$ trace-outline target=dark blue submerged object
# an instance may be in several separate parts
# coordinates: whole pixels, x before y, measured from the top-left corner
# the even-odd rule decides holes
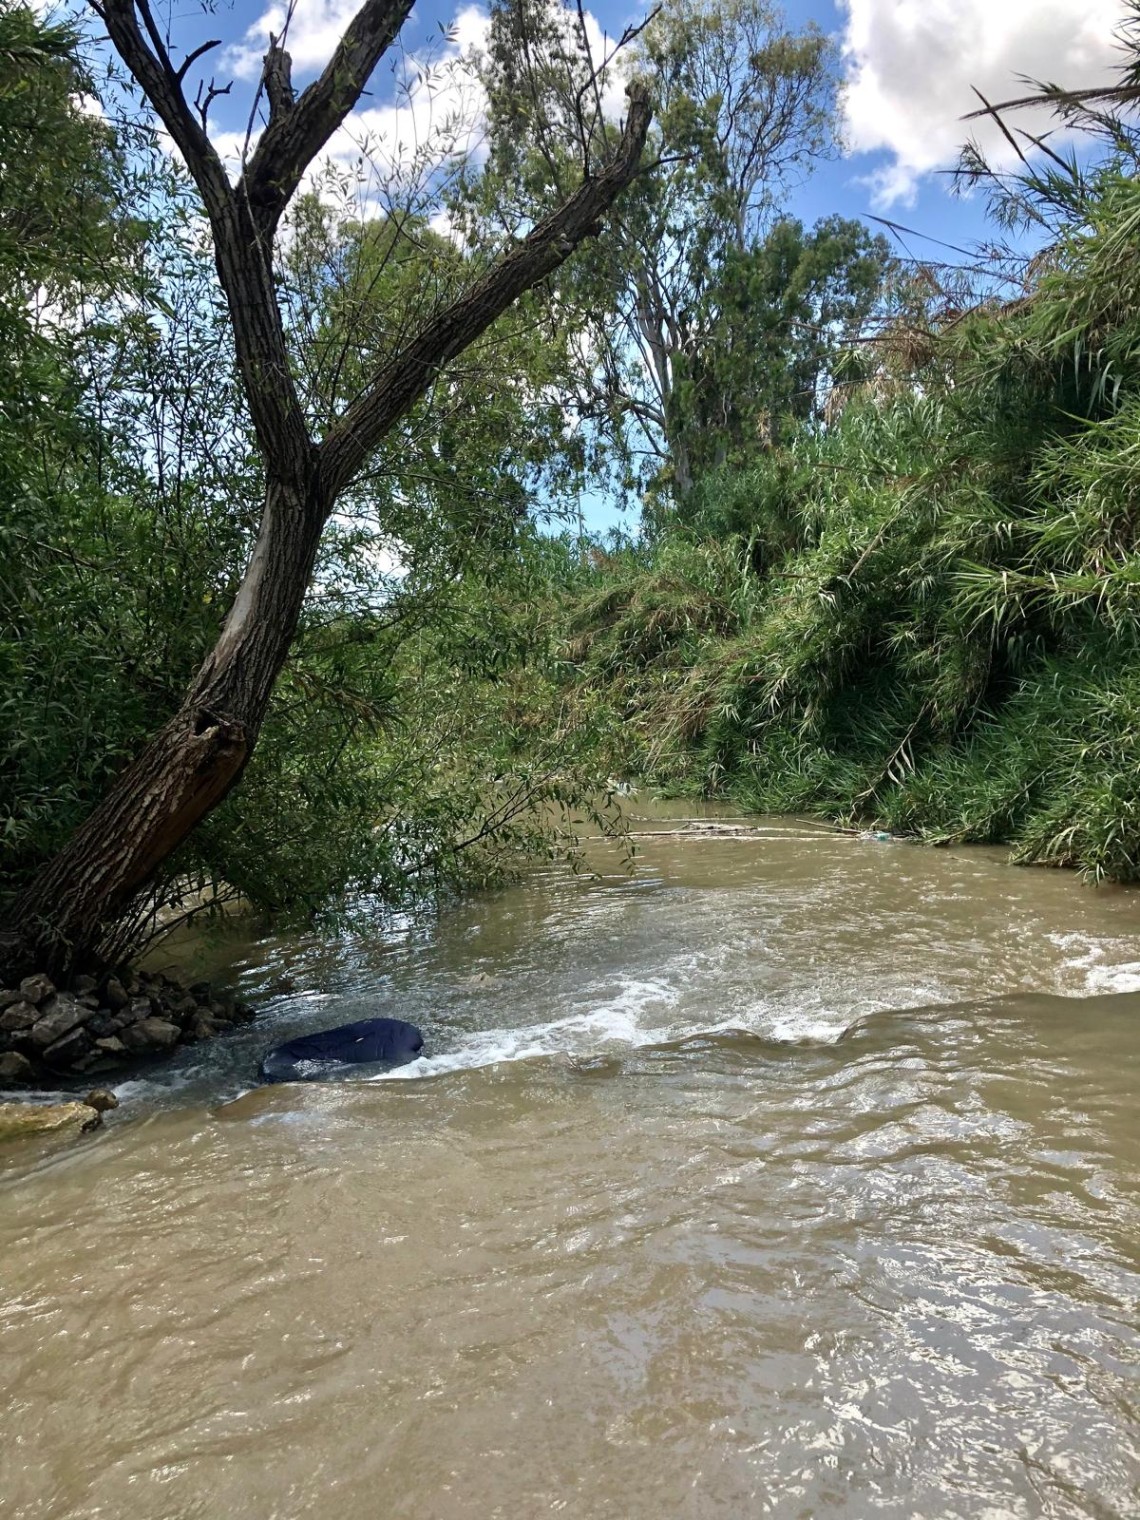
[[[424,1042],[421,1031],[411,1023],[391,1018],[376,1018],[359,1021],[297,1038],[270,1050],[260,1062],[259,1077],[264,1082],[320,1080],[336,1074],[338,1068],[371,1065],[383,1070],[409,1063],[421,1054]]]

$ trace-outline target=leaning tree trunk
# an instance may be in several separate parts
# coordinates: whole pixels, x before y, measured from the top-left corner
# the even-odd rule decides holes
[[[238,781],[256,743],[274,687],[294,637],[327,511],[316,482],[303,494],[276,482],[268,488],[261,532],[245,578],[216,645],[195,678],[180,708],[120,777],[102,803],[36,879],[20,905],[16,926],[23,954],[31,947],[40,966],[53,970],[74,969],[95,952],[105,927],[126,911],[137,893]]]
[[[273,281],[273,243],[280,217],[308,167],[357,102],[381,56],[396,36],[414,0],[364,0],[321,75],[295,98],[288,55],[272,40],[264,65],[270,118],[236,186],[232,186],[205,129],[205,107],[191,109],[182,85],[194,60],[215,44],[205,44],[176,69],[146,0],[91,0],[113,43],[169,132],[195,180],[211,227],[219,279],[227,299],[239,369],[268,484],[261,528],[239,592],[218,640],[180,707],[58,855],[43,868],[18,908],[14,935],[5,942],[5,960],[29,958],[64,971],[93,956],[105,932],[199,823],[233,788],[253,752],[274,687],[295,633],[325,522],[380,440],[429,387],[442,367],[476,340],[515,300],[558,268],[584,239],[598,234],[601,219],[637,171],[651,116],[648,98],[639,84],[629,86],[629,114],[611,160],[596,174],[587,164],[580,188],[499,259],[466,293],[428,319],[406,347],[378,372],[320,442],[312,441],[295,387]]]

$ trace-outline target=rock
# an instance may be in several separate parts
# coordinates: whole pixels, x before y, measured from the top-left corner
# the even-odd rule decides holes
[[[81,1026],[76,1026],[45,1049],[42,1058],[45,1064],[57,1071],[65,1071],[78,1065],[84,1058],[93,1052],[93,1040]]]
[[[181,1024],[185,1024],[198,1015],[198,1005],[195,999],[186,994],[167,1002],[165,1012],[167,1017],[175,1020]]]
[[[34,1069],[27,1057],[14,1051],[10,1051],[0,1055],[0,1084],[30,1083],[34,1076]]]
[[[0,1012],[6,1010],[9,1006],[22,1000],[22,994],[17,989],[0,989]]]
[[[257,1010],[251,1005],[240,1002],[235,1002],[233,1010],[233,1016],[236,1021],[243,1023],[247,1023],[253,1021],[257,1015]]]
[[[185,1038],[195,1042],[213,1037],[222,1032],[221,1027],[212,1019],[206,1015],[199,1014],[187,1024]]]
[[[98,1127],[101,1122],[101,1113],[84,1103],[74,1102],[47,1105],[24,1102],[0,1104],[0,1141],[22,1136],[71,1130],[77,1133]]]
[[[188,989],[189,994],[194,997],[197,1002],[202,1003],[210,1001],[212,994],[212,989],[210,984],[206,982],[199,982],[191,985]]]
[[[129,996],[121,981],[116,976],[112,976],[107,979],[103,989],[103,1002],[114,1011],[118,1011],[126,1007],[130,1000]]]
[[[129,1022],[134,1023],[149,1018],[155,1011],[149,998],[144,996],[131,998],[128,1007],[124,1010]]]
[[[92,1012],[98,1011],[100,1005],[99,998],[94,993],[76,994],[74,999]]]
[[[96,1049],[108,1056],[126,1056],[127,1048],[123,1041],[113,1034],[95,1040]]]
[[[29,1037],[32,1044],[40,1049],[44,1049],[55,1042],[84,1020],[89,1011],[65,994],[56,994],[41,1011],[41,1015],[32,1027]]]
[[[77,998],[94,993],[97,987],[96,977],[84,974],[76,976],[73,980],[71,990]]]
[[[45,1105],[28,1102],[20,1102],[0,1104],[0,1140],[35,1134],[50,1133],[72,1130],[77,1133],[97,1128],[102,1124],[102,1113],[118,1106],[118,1100],[114,1093],[106,1089],[94,1089],[84,1101]]]
[[[178,1043],[180,1032],[177,1025],[157,1017],[148,1017],[130,1026],[122,1031],[122,1040],[128,1050],[136,1054],[168,1050]]]
[[[17,1001],[6,1008],[0,1016],[0,1031],[7,1032],[19,1031],[30,1028],[40,1016],[39,1010],[33,1004],[23,1001]]]
[[[25,1001],[36,1004],[43,1003],[55,993],[56,989],[54,984],[50,978],[43,974],[36,974],[23,979],[20,985],[20,994]]]

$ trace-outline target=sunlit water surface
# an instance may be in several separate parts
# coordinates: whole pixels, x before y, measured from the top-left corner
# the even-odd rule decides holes
[[[600,879],[543,872],[519,887],[342,941],[239,938],[180,947],[180,969],[226,976],[266,1012],[252,1029],[198,1048],[120,1089],[123,1105],[104,1131],[72,1145],[8,1147],[0,1157],[0,1515],[18,1517],[485,1520],[788,1517],[1133,1517],[1140,1514],[1140,991],[1140,894],[1092,890],[1061,874],[1012,870],[990,851],[932,852],[776,819],[735,838],[690,829],[691,808],[655,809],[633,875],[602,855]],[[420,1023],[431,1057],[380,1081],[249,1089],[260,1050],[294,1033],[383,1012]]]

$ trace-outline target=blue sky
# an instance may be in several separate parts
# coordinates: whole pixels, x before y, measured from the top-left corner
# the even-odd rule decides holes
[[[1124,15],[1124,0],[785,0],[784,11],[792,27],[813,21],[844,49],[843,70],[848,84],[846,126],[851,152],[820,168],[795,197],[793,210],[809,221],[829,213],[887,216],[952,243],[968,242],[983,232],[982,205],[950,196],[948,178],[937,171],[952,166],[958,145],[972,128],[960,118],[976,104],[971,84],[999,99],[1019,90],[1018,73],[1084,85],[1105,79],[1116,57],[1112,33]],[[177,53],[212,35],[226,44],[206,62],[221,82],[238,68],[233,95],[216,103],[211,119],[217,129],[244,137],[250,97],[266,32],[281,29],[284,13],[280,0],[242,0],[186,6],[156,0],[155,10],[172,28]],[[289,28],[297,81],[302,82],[319,67],[354,6],[354,0],[297,0]],[[441,23],[462,17],[461,35],[469,39],[477,26],[479,0],[418,0],[401,39],[409,52],[421,49]],[[642,13],[623,0],[595,0],[590,11],[611,36]],[[378,109],[391,97],[391,79],[383,73],[376,79],[371,104]],[[1001,153],[1005,145],[991,131],[988,142]]]
[[[1105,79],[1115,59],[1113,31],[1125,14],[1123,0],[799,0],[786,0],[783,9],[792,27],[812,21],[844,48],[843,71],[848,84],[846,124],[851,153],[821,167],[795,198],[794,211],[809,221],[835,210],[847,215],[885,215],[953,243],[968,242],[984,230],[981,204],[950,196],[948,178],[937,171],[952,166],[957,147],[972,128],[960,118],[977,104],[970,85],[980,86],[992,100],[1019,91],[1018,73],[1084,85]],[[217,126],[245,134],[250,89],[266,31],[280,29],[284,13],[280,0],[235,0],[228,4],[181,8],[167,0],[176,40],[188,47],[207,34],[221,38],[228,47],[210,59],[221,81],[237,62],[247,77],[213,111]],[[290,41],[299,82],[317,69],[354,6],[353,0],[298,0],[290,24]],[[463,17],[462,36],[471,37],[479,0],[418,0],[402,39],[408,51],[421,49],[440,23]],[[595,0],[590,11],[611,36],[642,13],[621,0]],[[374,106],[391,97],[391,81],[382,74],[375,83]],[[987,141],[1001,155],[1005,146],[991,130]]]
[[[1084,87],[1109,79],[1121,56],[1113,35],[1125,15],[1125,0],[784,0],[784,14],[793,28],[813,21],[842,50],[844,152],[824,163],[793,193],[788,210],[808,223],[831,213],[891,219],[916,231],[902,240],[900,250],[916,257],[947,258],[938,241],[965,247],[987,234],[983,199],[953,195],[949,170],[965,137],[974,130],[996,163],[1005,167],[1013,156],[995,128],[961,121],[978,104],[972,85],[994,101],[1022,92],[1021,75]],[[281,32],[285,17],[283,0],[209,0],[183,8],[172,0],[152,0],[159,21],[170,29],[175,60],[211,36],[224,43],[202,66],[221,83],[233,78],[233,92],[217,101],[211,114],[212,134],[222,150],[238,156],[245,140],[262,55],[269,31]],[[366,103],[333,145],[335,162],[349,166],[363,141],[392,145],[426,129],[415,113],[396,110],[392,75],[382,65]],[[295,0],[287,37],[298,86],[320,69],[359,0]],[[439,24],[456,22],[461,44],[478,44],[486,17],[477,0],[419,0],[400,40],[405,53],[418,54],[437,42]],[[611,37],[642,14],[623,0],[594,0],[589,12]],[[1016,120],[1039,133],[1050,123],[1030,114]],[[590,525],[602,526],[613,517],[592,503]]]

